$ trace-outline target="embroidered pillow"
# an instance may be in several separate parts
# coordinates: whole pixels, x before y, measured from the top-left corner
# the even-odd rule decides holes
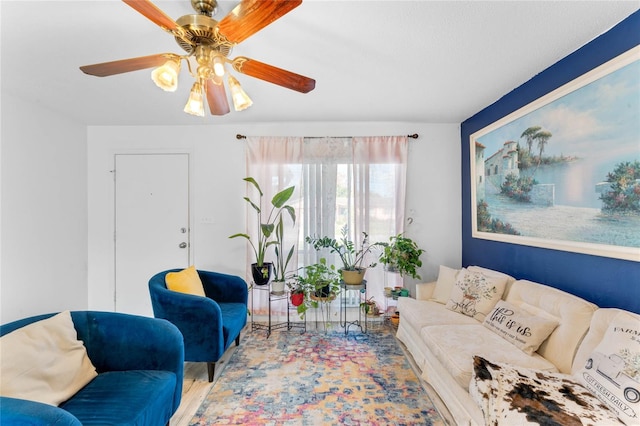
[[[638,425],[640,417],[640,319],[625,313],[621,311],[611,322],[602,340],[587,359],[585,366],[576,373],[577,379],[606,405],[615,412],[620,420],[628,425]]]
[[[460,270],[450,268],[444,265],[440,265],[438,278],[433,292],[432,299],[433,300],[443,304],[446,304],[449,298],[457,276],[459,274]]]
[[[5,335],[0,338],[0,388],[2,396],[29,400],[57,406],[71,397],[97,376],[96,370],[89,358],[83,342],[77,339],[77,334],[69,311],[65,311],[49,318],[29,324]]]
[[[474,318],[481,322],[501,298],[506,286],[506,278],[498,276],[487,276],[481,273],[475,273],[468,270],[462,270],[457,276],[448,301],[447,300],[446,308]]]
[[[532,355],[538,348],[549,336],[560,323],[557,321],[540,317],[530,314],[514,305],[500,299],[485,320],[484,319],[483,325],[520,349],[528,355]]]

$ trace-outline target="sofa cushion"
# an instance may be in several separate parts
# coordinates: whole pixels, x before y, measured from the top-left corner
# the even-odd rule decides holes
[[[521,425],[526,424],[553,425],[580,425],[585,424],[610,425],[619,424],[614,413],[605,406],[594,396],[569,375],[515,367],[511,365],[487,360],[476,356],[474,360],[474,371],[469,391],[471,396],[483,411],[486,425]]]
[[[448,309],[443,305],[434,301],[426,301],[403,297],[398,299],[398,303],[397,308],[400,313],[401,321],[408,325],[414,330],[418,335],[423,327],[433,325],[478,324],[478,321],[470,317],[452,311]]]
[[[522,309],[505,301],[500,300],[496,305],[492,311],[484,320],[483,325],[503,338],[527,354],[531,356],[543,342],[559,324],[558,320],[549,319],[533,315]]]
[[[450,268],[440,264],[438,277],[432,296],[432,300],[445,304],[448,302],[451,292],[455,284],[457,275],[462,270]]]
[[[0,388],[3,396],[36,401],[56,406],[68,399],[98,375],[95,368],[88,357],[86,349],[82,341],[78,340],[76,330],[69,311],[65,311],[49,318],[29,324],[5,335],[0,340],[1,355],[0,360]]]
[[[571,372],[571,368],[576,351],[585,335],[597,306],[578,297],[558,289],[541,284],[525,280],[518,280],[513,284],[505,295],[504,300],[515,305],[523,307],[530,311],[534,307],[542,309],[550,314],[551,318],[555,317],[560,319],[559,324],[547,339],[542,343],[537,352],[557,366],[560,372],[567,374]]]
[[[422,328],[420,335],[425,344],[444,367],[454,378],[458,384],[468,391],[473,369],[473,357],[477,355],[486,358],[527,368],[533,368],[541,370],[554,372],[558,369],[550,362],[546,360],[536,353],[528,355],[521,351],[514,348],[514,346],[480,324],[473,325],[445,325],[429,326]]]
[[[160,425],[168,424],[172,413],[173,395],[176,385],[176,375],[172,372],[156,370],[130,370],[128,371],[115,371],[102,373],[72,398],[60,407],[74,415],[84,425]]]
[[[618,418],[628,425],[639,425],[640,411],[640,319],[636,316],[621,311],[612,320],[602,340],[588,358],[583,368],[578,371],[576,376],[579,381],[617,414]]]
[[[465,315],[473,317],[479,321],[483,321],[486,316],[493,308],[504,292],[507,280],[505,277],[493,274],[487,275],[481,272],[474,272],[467,270],[462,270],[457,276],[446,306],[450,310],[461,313]]]
[[[191,266],[178,272],[170,272],[166,274],[165,279],[166,286],[170,290],[195,295],[205,297],[204,288],[195,266]]]

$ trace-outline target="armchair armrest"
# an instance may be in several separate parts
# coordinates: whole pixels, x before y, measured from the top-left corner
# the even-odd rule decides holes
[[[74,416],[68,412],[60,408],[50,405],[38,402],[7,397],[0,397],[0,418],[3,424],[14,425],[47,426],[53,425],[58,426],[82,426],[82,423]]]
[[[78,338],[84,342],[89,357],[99,373],[107,371],[148,370],[157,370],[170,371],[176,374],[176,389],[174,395],[174,408],[178,407],[182,392],[184,360],[184,345],[182,335],[176,326],[165,320],[121,313],[88,311],[70,312],[78,334]]]
[[[198,273],[202,282],[206,296],[222,303],[248,303],[248,287],[244,279],[238,276],[210,271],[203,271],[199,270]]]

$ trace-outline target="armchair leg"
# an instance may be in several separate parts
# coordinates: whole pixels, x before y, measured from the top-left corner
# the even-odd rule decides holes
[[[207,363],[208,373],[208,380],[209,382],[213,382],[214,375],[215,369],[215,362],[209,362]]]
[[[240,334],[236,337],[235,342],[236,346],[239,346],[240,342]]]

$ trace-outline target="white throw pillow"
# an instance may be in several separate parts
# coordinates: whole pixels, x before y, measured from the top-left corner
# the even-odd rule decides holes
[[[498,276],[487,276],[481,273],[475,273],[468,270],[463,270],[457,275],[455,283],[446,305],[447,309],[473,317],[479,321],[483,321],[486,316],[501,298],[506,286],[506,278]]]
[[[577,371],[576,378],[605,404],[617,414],[619,419],[628,425],[640,425],[640,320],[621,311],[611,322],[602,340],[588,358],[583,368]]]
[[[528,355],[532,355],[538,348],[549,336],[559,324],[557,320],[552,320],[540,317],[530,314],[514,305],[500,299],[496,304],[492,311],[485,318],[483,325],[520,349]]]
[[[0,392],[2,396],[36,401],[56,406],[67,400],[97,376],[95,368],[89,359],[83,342],[77,339],[77,334],[69,311],[64,311],[50,318],[32,323],[5,335],[0,338]]]
[[[444,304],[446,304],[449,299],[451,292],[456,280],[456,278],[460,270],[454,269],[440,264],[438,277],[432,296],[432,300]]]

